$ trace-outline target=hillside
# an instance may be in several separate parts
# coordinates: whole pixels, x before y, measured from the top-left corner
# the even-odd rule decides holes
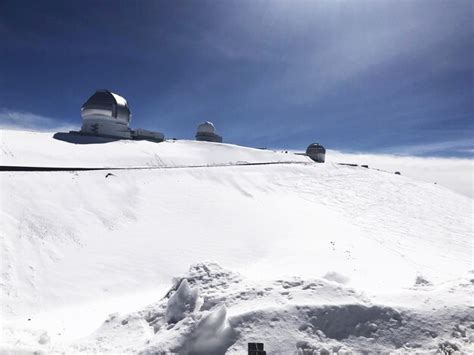
[[[264,341],[269,353],[286,353],[295,348],[356,350],[369,349],[411,351],[422,349],[433,351],[446,347],[473,350],[470,336],[474,320],[468,298],[472,288],[472,200],[440,186],[381,171],[340,165],[312,163],[307,157],[224,144],[187,141],[146,142],[122,141],[94,144],[75,144],[53,139],[51,134],[13,131],[3,131],[1,137],[1,165],[26,166],[111,168],[97,171],[39,172],[1,172],[1,261],[2,349],[133,352],[179,351],[183,353],[205,353],[211,350],[241,353],[248,341]],[[208,334],[218,334],[213,348],[206,348]],[[120,312],[102,325],[109,313]],[[172,277],[186,278],[188,287]],[[168,323],[167,306],[175,320]],[[187,287],[199,289],[199,295]]]
[[[14,166],[76,167],[87,168],[101,168],[105,167],[120,168],[175,167],[251,163],[288,161],[295,162],[309,162],[308,157],[243,147],[227,144],[178,140],[168,140],[159,144],[147,141],[120,140],[114,141],[107,139],[76,136],[59,135],[59,139],[54,139],[54,133],[44,133],[6,130],[1,132],[1,165]],[[65,140],[70,140],[78,143],[71,143]]]

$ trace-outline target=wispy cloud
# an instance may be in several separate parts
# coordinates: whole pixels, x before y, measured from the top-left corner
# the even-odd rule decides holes
[[[22,111],[16,111],[4,108],[0,108],[0,129],[24,130],[47,131],[67,131],[76,128],[65,123],[63,120],[57,119]]]
[[[418,144],[414,145],[410,145],[398,147],[392,147],[384,149],[385,151],[399,155],[407,156],[408,155],[428,155],[433,154],[442,155],[443,152],[471,154],[474,152],[474,139],[460,139],[458,140],[453,140],[441,142]]]

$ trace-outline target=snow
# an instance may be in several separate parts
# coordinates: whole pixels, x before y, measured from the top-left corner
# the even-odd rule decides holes
[[[1,160],[1,165],[14,166],[76,167],[91,168],[113,167],[118,168],[181,167],[225,164],[226,165],[245,163],[280,162],[284,161],[306,163],[310,161],[308,157],[243,147],[233,145],[194,141],[168,140],[159,144],[152,142],[144,141],[122,140],[110,141],[106,139],[102,143],[90,144],[74,144],[61,140],[53,138],[54,133],[46,133],[2,130],[1,135],[1,144],[0,148]],[[85,138],[71,136],[71,138],[80,142]],[[99,138],[94,141],[101,142]]]
[[[342,162],[360,164],[367,164],[372,168],[376,168],[388,171],[399,171],[402,175],[427,182],[437,184],[469,197],[474,198],[474,159],[458,158],[425,157],[407,156],[399,156],[384,154],[345,153],[337,151],[330,151],[327,155],[327,162]]]
[[[193,313],[197,309],[199,309],[202,302],[202,300],[199,296],[198,289],[191,289],[188,283],[186,278],[179,283],[179,286],[175,293],[169,298],[165,314],[165,319],[168,324],[176,323],[185,318],[188,313]]]
[[[366,351],[408,353],[422,350],[433,353],[441,349],[472,349],[474,315],[462,311],[469,299],[472,283],[465,277],[435,289],[419,290],[415,288],[404,290],[404,297],[417,297],[423,306],[411,304],[391,306],[388,300],[381,304],[351,288],[320,279],[291,279],[260,282],[251,281],[234,272],[223,269],[213,263],[200,263],[192,266],[180,283],[187,282],[200,292],[204,301],[200,307],[175,324],[166,321],[166,313],[170,302],[175,294],[181,292],[173,287],[170,291],[171,295],[137,312],[120,316],[116,314],[94,333],[71,346],[72,351],[101,352],[105,351],[134,352],[153,354],[164,352],[203,354],[240,354],[245,353],[248,342],[263,342],[269,354],[290,354],[298,351],[313,354],[329,352],[349,353]],[[135,335],[133,340],[117,345],[115,340],[124,338],[129,334]],[[449,295],[447,290],[456,290],[456,296]],[[443,302],[439,303],[440,297],[435,293],[441,293]]]
[[[159,144],[143,141],[119,141],[97,144],[74,144],[52,138],[54,134],[13,131],[1,131],[1,164],[14,166],[144,168],[119,170],[54,172],[1,172],[1,332],[0,349],[11,350],[132,353],[138,352],[179,351],[186,353],[226,352],[236,354],[245,352],[247,342],[264,342],[267,353],[326,350],[434,351],[449,346],[472,352],[472,272],[472,199],[437,185],[382,171],[334,164],[315,164],[303,156],[208,142],[168,141]],[[264,165],[243,165],[250,163],[279,163]]]

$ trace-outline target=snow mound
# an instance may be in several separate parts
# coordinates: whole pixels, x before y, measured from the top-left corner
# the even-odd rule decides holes
[[[256,283],[244,278],[238,274],[221,268],[216,263],[199,263],[191,267],[188,273],[176,280],[174,285],[163,299],[139,312],[109,319],[98,331],[71,349],[92,352],[106,350],[111,342],[132,335],[131,340],[114,349],[118,352],[136,352],[146,354],[173,352],[181,354],[245,354],[248,342],[264,342],[267,353],[306,354],[364,352],[362,351],[400,353],[413,352],[422,350],[434,352],[450,347],[467,351],[474,350],[472,346],[474,315],[463,312],[461,304],[468,299],[473,287],[471,282],[466,279],[433,291],[427,295],[425,291],[410,291],[406,296],[419,298],[426,305],[425,309],[414,309],[404,306],[395,307],[378,304],[350,288],[320,279],[305,280],[294,278]],[[171,325],[167,320],[168,308],[181,300],[183,309],[188,303],[188,298],[175,295],[188,294],[192,288],[198,289],[203,301],[201,307],[191,312],[180,313],[184,317]],[[439,304],[431,298],[435,293],[446,295],[454,289],[457,291],[458,305]]]
[[[0,134],[0,165],[13,166],[44,167],[119,168],[133,168],[203,166],[229,165],[255,163],[278,162],[309,163],[310,159],[305,156],[243,147],[229,144],[182,140],[169,140],[159,143],[146,141],[118,140],[96,137],[78,136],[63,134],[2,130]]]

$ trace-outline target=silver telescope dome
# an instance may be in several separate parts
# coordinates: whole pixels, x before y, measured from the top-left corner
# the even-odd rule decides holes
[[[131,113],[126,99],[119,95],[107,90],[98,90],[85,102],[81,108],[81,114],[83,121],[81,132],[91,134],[124,138],[131,138],[129,126],[131,118]]]
[[[131,113],[126,99],[119,95],[106,90],[98,90],[85,102],[81,108],[81,115],[83,119],[92,116],[103,116],[104,118],[108,118],[129,123],[131,118]]]

